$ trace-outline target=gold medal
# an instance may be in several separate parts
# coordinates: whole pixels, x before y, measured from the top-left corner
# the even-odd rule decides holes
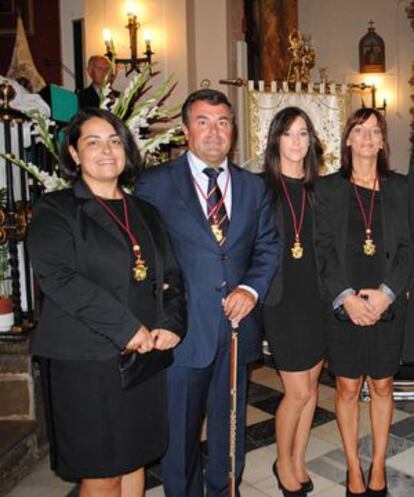
[[[133,249],[136,257],[135,264],[133,270],[133,276],[136,281],[144,281],[147,277],[148,272],[148,268],[145,262],[142,258],[141,255],[141,251],[139,245],[134,245]]]
[[[147,277],[148,269],[145,263],[142,259],[137,259],[135,262],[135,267],[134,265],[133,271],[134,279],[137,281],[144,281]]]
[[[365,231],[366,237],[365,241],[363,245],[363,250],[364,254],[368,256],[372,256],[375,254],[376,250],[376,246],[372,238],[372,230],[368,227]]]
[[[213,222],[211,225],[211,229],[217,241],[217,242],[221,242],[223,239],[223,232],[222,230],[217,223]]]
[[[363,246],[363,250],[364,254],[368,256],[372,256],[375,254],[376,250],[376,246],[372,239],[367,238],[364,243]]]
[[[301,241],[295,241],[293,246],[291,249],[291,253],[293,258],[295,259],[299,259],[303,257],[303,254],[304,250],[300,242]]]

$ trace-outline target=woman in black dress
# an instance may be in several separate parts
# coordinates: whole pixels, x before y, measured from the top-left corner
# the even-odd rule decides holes
[[[61,164],[65,177],[73,181],[72,188],[45,195],[36,204],[28,239],[31,258],[44,297],[40,322],[33,339],[32,351],[39,359],[47,406],[52,468],[64,479],[80,480],[80,497],[121,497],[121,476],[135,472],[138,486],[136,496],[144,494],[143,466],[161,456],[166,449],[168,434],[164,370],[129,389],[122,389],[118,362],[121,353],[151,354],[154,348],[168,355],[183,335],[184,311],[180,273],[171,252],[166,234],[155,209],[145,202],[125,194],[122,187],[133,180],[134,172],[140,165],[140,158],[133,138],[124,123],[107,111],[92,108],[80,111],[69,124],[61,147]]]
[[[264,327],[274,362],[282,379],[285,394],[276,412],[276,426],[277,460],[272,468],[284,495],[301,496],[314,489],[305,466],[305,454],[317,400],[318,382],[326,351],[325,312],[319,292],[314,246],[314,186],[322,158],[322,148],[312,123],[305,112],[295,107],[288,107],[277,113],[270,126],[265,156],[265,175],[273,200],[277,224],[282,240],[282,264],[269,292],[263,309]]]
[[[403,331],[407,288],[413,261],[408,222],[407,178],[389,170],[389,149],[385,119],[376,109],[364,108],[358,110],[348,119],[342,141],[341,168],[339,172],[321,179],[317,188],[317,249],[324,292],[334,311],[330,324],[329,367],[336,376],[336,413],[347,462],[347,496],[385,496],[387,492],[385,469],[386,450],[393,409],[393,375],[398,371]],[[365,376],[367,378],[371,399],[371,422],[373,442],[372,464],[366,486],[364,480],[358,450],[359,393]]]

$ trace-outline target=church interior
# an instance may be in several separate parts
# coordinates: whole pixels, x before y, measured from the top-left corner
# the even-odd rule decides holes
[[[36,325],[40,302],[25,244],[32,203],[44,192],[66,186],[56,171],[55,144],[61,129],[78,109],[78,94],[92,84],[87,62],[91,56],[102,56],[111,68],[98,102],[127,99],[132,95],[144,108],[132,131],[141,147],[147,167],[182,153],[186,144],[180,131],[179,108],[189,93],[202,87],[224,91],[235,109],[238,137],[232,152],[234,162],[256,174],[262,171],[264,149],[270,120],[278,110],[292,104],[306,109],[316,126],[324,147],[324,175],[339,168],[340,138],[347,116],[359,107],[375,107],[388,121],[391,168],[405,175],[414,164],[414,0],[184,0],[0,0],[0,268],[0,310],[3,296],[8,297],[9,309],[0,313],[0,497],[77,497],[77,484],[61,480],[49,469],[47,437],[39,373],[30,356],[29,344]],[[282,385],[264,345],[263,359],[251,366],[248,394],[246,443],[247,459],[241,486],[241,497],[282,496],[270,468],[275,458],[274,412],[283,395]],[[315,487],[313,497],[342,497],[345,493],[345,459],[335,418],[335,380],[324,369],[319,389],[319,397],[306,458]],[[394,387],[395,407],[386,461],[391,497],[414,497],[414,368],[407,367]],[[363,469],[368,471],[370,458],[369,395],[362,395],[359,439]],[[146,468],[146,497],[164,497],[159,461]],[[156,114],[153,101],[162,102],[164,114]]]

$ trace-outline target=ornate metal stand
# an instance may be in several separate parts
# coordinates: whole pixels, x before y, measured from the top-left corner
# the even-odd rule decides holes
[[[32,285],[29,261],[24,240],[27,227],[28,199],[26,173],[22,169],[18,173],[17,181],[20,191],[18,200],[16,203],[16,170],[11,161],[5,158],[6,183],[4,186],[6,191],[4,205],[0,206],[0,244],[8,243],[9,261],[11,277],[14,324],[9,332],[0,332],[0,336],[8,335],[8,337],[25,332],[33,328],[33,310]],[[18,111],[9,107],[9,103],[14,97],[14,89],[6,82],[0,85],[0,98],[2,102],[0,109],[0,121],[3,125],[4,141],[4,148],[1,152],[12,157],[24,158],[25,154],[23,139],[23,123],[28,119],[25,115]],[[23,313],[21,294],[19,261],[22,257],[23,276],[26,288],[26,295],[27,309]],[[12,148],[12,133],[16,136],[17,150]],[[19,242],[23,243],[23,251],[19,252]]]

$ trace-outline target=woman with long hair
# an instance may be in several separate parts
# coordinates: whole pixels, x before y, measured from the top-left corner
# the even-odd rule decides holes
[[[331,307],[330,334],[328,359],[331,372],[336,376],[336,414],[345,452],[347,467],[347,497],[385,497],[387,493],[385,466],[387,445],[393,410],[393,376],[398,371],[404,324],[407,288],[413,261],[408,220],[408,194],[406,177],[390,171],[386,120],[377,109],[363,108],[353,113],[348,120],[342,137],[341,167],[339,172],[321,179],[317,188],[317,252],[320,263],[320,273],[325,295]],[[372,461],[367,482],[365,482],[358,450],[359,394],[365,377],[367,381],[371,397]]]
[[[313,490],[313,484],[306,469],[305,454],[317,400],[318,382],[326,353],[325,312],[319,291],[317,266],[314,247],[314,216],[315,200],[314,189],[322,159],[322,148],[314,127],[308,115],[298,107],[288,107],[277,113],[271,122],[265,154],[265,176],[273,202],[277,225],[280,233],[282,250],[281,267],[269,291],[263,310],[264,327],[274,362],[282,380],[285,394],[276,411],[276,430],[277,458],[272,468],[283,494],[289,497],[300,497]]]

